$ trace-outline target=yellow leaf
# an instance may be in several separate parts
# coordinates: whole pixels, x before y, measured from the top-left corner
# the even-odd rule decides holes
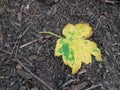
[[[92,63],[92,59],[91,55],[94,55],[96,59],[96,60],[101,61],[102,61],[101,52],[100,50],[94,42],[89,40],[85,40],[88,38],[92,35],[92,29],[89,25],[89,24],[80,23],[75,25],[69,24],[67,24],[64,28],[62,32],[65,37],[66,38],[62,38],[58,39],[56,44],[55,51],[55,56],[59,56],[61,55],[63,59],[63,61],[64,63],[72,68],[72,74],[73,74],[77,73],[80,68],[81,68],[81,64],[82,62],[86,64]]]
[[[82,32],[81,36],[82,35],[81,37],[88,38],[92,35],[92,27],[88,26],[90,25],[86,23],[85,24],[81,23],[83,24],[80,23],[75,25],[78,29],[81,34]]]

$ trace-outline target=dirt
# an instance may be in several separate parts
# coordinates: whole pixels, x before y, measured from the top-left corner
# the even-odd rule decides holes
[[[0,3],[0,90],[59,90],[120,90],[120,29],[120,23],[119,25],[120,19],[120,3],[105,3],[105,1],[95,0],[36,0],[1,0]],[[103,62],[98,62],[93,58],[93,63],[88,65],[82,64],[82,67],[77,74],[73,75],[71,74],[71,70],[68,66],[64,65],[61,57],[54,57],[54,50],[57,38],[53,36],[45,34],[39,34],[40,31],[47,31],[55,33],[62,36],[62,30],[65,25],[69,23],[75,24],[81,22],[89,23],[93,28],[93,34],[90,39],[97,43],[102,52]]]

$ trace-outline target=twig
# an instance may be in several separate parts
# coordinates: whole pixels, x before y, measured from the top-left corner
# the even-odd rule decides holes
[[[87,70],[86,69],[82,69],[79,73],[78,71],[78,75],[80,75],[87,72]]]
[[[54,33],[50,32],[38,32],[41,34],[49,34],[55,36],[59,38],[63,38],[62,37]]]
[[[105,0],[106,4],[107,3],[115,4],[120,3],[120,1],[118,0]]]
[[[36,40],[31,41],[27,43],[20,46],[20,48],[23,48],[29,45],[38,41],[40,39],[36,39]]]
[[[84,90],[91,90],[97,87],[99,87],[103,85],[101,84],[97,84],[99,85],[95,85],[90,87]]]
[[[96,32],[97,29],[99,24],[100,24],[101,20],[100,21],[101,18],[101,16],[98,20],[98,21],[93,32]]]
[[[50,87],[47,83],[44,82],[46,81],[44,81],[38,77],[33,73],[26,67],[25,68],[25,64],[24,66],[23,64],[20,60],[16,58],[16,61],[28,72],[35,78],[43,84],[50,90],[54,90],[54,89]],[[10,55],[11,55],[11,53],[4,50],[0,49],[0,51],[2,51]],[[1,78],[1,77],[0,76],[0,78]]]
[[[16,49],[17,43],[18,45],[21,39],[28,30],[29,29],[31,25],[29,25],[22,34],[19,35],[14,45],[10,58],[11,58],[13,54],[15,49]],[[17,48],[18,50],[18,47]],[[16,51],[17,53],[17,50]]]
[[[18,38],[21,39],[31,26],[32,25],[29,25],[22,34],[19,35]]]
[[[9,18],[9,20],[10,22],[14,28],[18,31],[20,31],[18,27],[16,26],[15,25]]]
[[[32,63],[26,58],[20,55],[17,55],[17,58],[20,58],[26,61],[29,65],[29,66],[33,67]]]
[[[23,23],[28,22],[28,19],[29,21],[31,17],[31,20],[34,16],[38,8],[38,4],[37,6],[32,15],[32,16],[29,17],[24,20]],[[23,11],[25,14],[29,16],[29,14],[25,11]],[[29,5],[31,4],[33,3],[29,3]]]
[[[55,90],[46,83],[44,82],[46,81],[44,81],[37,76],[33,73],[25,66],[24,65],[20,60],[16,58],[17,62],[28,72],[35,78],[43,84],[50,90]]]
[[[39,47],[37,51],[37,55],[38,55],[42,47],[43,46],[39,46]]]
[[[0,48],[0,52],[1,51],[7,54],[11,55],[11,53]]]
[[[60,88],[61,89],[68,85],[69,85],[74,82],[79,81],[79,79],[73,79],[69,80],[63,84]]]
[[[11,53],[10,58],[13,56],[14,51],[16,48],[18,42],[16,41],[14,45],[13,49]]]
[[[44,82],[46,81],[44,81],[38,77],[33,73],[26,67],[25,68],[25,64],[24,66],[23,64],[20,60],[16,58],[16,61],[28,72],[35,78],[43,84],[50,90],[54,90],[54,89],[50,87],[47,83]],[[10,55],[11,55],[11,53],[4,50],[0,49],[0,51],[2,51]]]
[[[87,82],[83,82],[80,84],[76,85],[72,85],[72,89],[73,88],[72,90],[84,90],[82,89],[84,88],[89,84]]]

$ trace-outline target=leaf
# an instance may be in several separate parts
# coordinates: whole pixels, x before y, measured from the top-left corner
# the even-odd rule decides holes
[[[77,73],[80,68],[81,68],[81,64],[82,62],[86,64],[92,63],[92,59],[91,55],[94,55],[97,61],[102,61],[101,52],[99,48],[97,47],[96,43],[95,43],[92,41],[86,39],[89,38],[92,34],[92,28],[88,25],[90,24],[86,24],[80,23],[75,25],[69,24],[67,24],[64,28],[62,32],[65,37],[66,38],[62,37],[59,39],[57,41],[55,49],[55,56],[62,56],[64,64],[65,64],[71,67],[72,69],[72,74],[73,74]]]
[[[81,23],[75,25],[69,24],[68,24],[64,27],[63,32],[62,32],[65,37],[66,35],[66,38],[73,38],[73,35],[75,40],[75,38],[78,39],[85,38],[89,38],[92,34],[92,29],[89,25],[89,24],[84,23],[86,24],[79,24]]]

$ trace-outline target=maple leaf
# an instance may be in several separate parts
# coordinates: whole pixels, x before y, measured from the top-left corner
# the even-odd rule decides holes
[[[91,55],[94,55],[97,61],[102,61],[101,52],[99,48],[98,49],[97,44],[92,41],[86,39],[89,38],[92,34],[92,28],[88,25],[90,24],[84,23],[86,24],[82,23],[80,23],[75,25],[69,24],[67,24],[64,28],[62,32],[65,37],[61,37],[59,40],[58,38],[55,49],[55,56],[61,56],[62,54],[63,61],[64,63],[72,68],[72,74],[73,74],[77,73],[80,68],[81,68],[81,64],[82,62],[86,64],[92,63],[92,59]]]

